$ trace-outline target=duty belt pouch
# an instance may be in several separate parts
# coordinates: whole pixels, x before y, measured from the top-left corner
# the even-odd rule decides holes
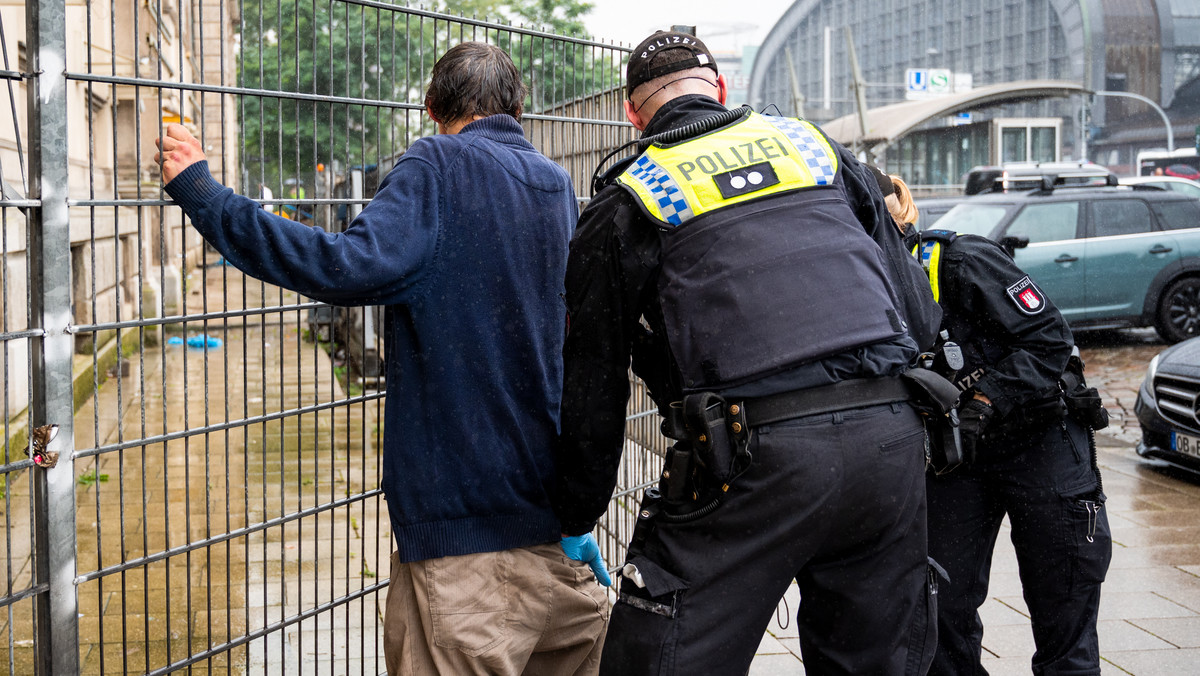
[[[694,452],[689,441],[678,441],[668,450],[661,479],[661,496],[666,503],[676,505],[691,499],[693,491],[692,480]]]
[[[719,486],[727,484],[733,472],[737,450],[733,440],[730,436],[725,417],[725,402],[723,398],[711,392],[704,392],[686,396],[683,401],[684,417],[697,460],[704,468],[708,476]]]
[[[646,539],[654,529],[659,511],[662,498],[659,490],[652,486],[645,490],[639,508],[638,513],[626,557],[627,561],[642,552]]]
[[[1082,386],[1064,395],[1064,401],[1066,405],[1067,414],[1082,425],[1090,427],[1093,431],[1103,429],[1109,425],[1109,416],[1107,410],[1103,407],[1101,398],[1096,388]]]
[[[1101,397],[1096,389],[1087,385],[1084,373],[1084,365],[1079,353],[1078,347],[1073,347],[1071,356],[1060,382],[1065,413],[1081,425],[1089,427],[1094,431],[1106,428],[1109,422],[1108,411],[1103,407]]]
[[[910,384],[914,397],[911,403],[925,421],[927,433],[927,460],[936,474],[949,473],[964,461],[962,450],[956,406],[960,391],[950,381],[933,371],[921,368],[912,368],[902,375]]]

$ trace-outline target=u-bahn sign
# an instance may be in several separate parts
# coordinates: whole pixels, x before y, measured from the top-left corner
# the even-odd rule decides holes
[[[906,100],[919,100],[964,91],[971,89],[971,73],[954,73],[948,69],[919,69],[911,68],[906,70]]]

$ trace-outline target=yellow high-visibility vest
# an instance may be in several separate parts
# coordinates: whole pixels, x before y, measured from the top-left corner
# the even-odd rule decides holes
[[[635,194],[649,217],[669,226],[676,226],[709,212],[778,193],[833,183],[839,166],[836,152],[820,130],[809,122],[799,119],[765,116],[753,112],[731,126],[670,146],[651,145],[617,180]]]

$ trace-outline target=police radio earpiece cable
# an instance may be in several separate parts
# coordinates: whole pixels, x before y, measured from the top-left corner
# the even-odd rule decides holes
[[[602,170],[612,157],[636,144],[639,155],[653,143],[671,143],[684,140],[703,133],[714,130],[738,120],[751,112],[750,106],[742,106],[737,108],[713,115],[681,127],[650,136],[645,136],[626,142],[606,155],[597,166],[593,174],[591,184],[593,196],[607,184],[602,179]]]

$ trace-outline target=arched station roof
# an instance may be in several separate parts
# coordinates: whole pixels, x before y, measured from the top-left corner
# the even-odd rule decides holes
[[[857,113],[841,117],[819,126],[833,139],[848,147],[886,147],[928,121],[966,111],[1045,98],[1061,98],[1090,92],[1080,84],[1068,81],[1048,80],[1028,80],[1003,83],[977,88],[967,92],[922,100],[901,102],[871,109],[867,113],[867,133],[862,136]]]

